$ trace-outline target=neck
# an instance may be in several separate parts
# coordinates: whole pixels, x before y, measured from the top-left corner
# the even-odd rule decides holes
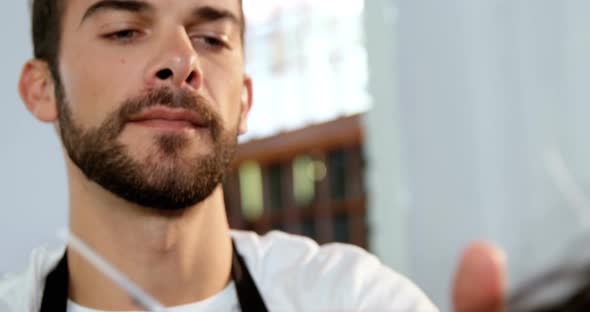
[[[70,182],[70,229],[98,253],[149,294],[167,306],[181,305],[202,300],[212,296],[225,288],[230,279],[232,246],[226,217],[222,191],[220,186],[204,201],[180,213],[172,214],[165,214],[131,204],[114,196],[95,184],[79,177],[75,183]],[[68,254],[70,277],[70,298],[80,305],[95,309],[108,310],[132,310],[137,308],[125,292],[75,252],[71,250]]]

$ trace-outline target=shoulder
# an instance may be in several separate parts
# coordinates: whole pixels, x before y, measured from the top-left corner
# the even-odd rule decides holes
[[[0,311],[31,311],[38,310],[44,285],[44,281],[49,271],[53,268],[65,251],[65,247],[53,249],[43,247],[35,249],[32,253],[28,264],[25,270],[21,272],[7,275],[0,277]]]
[[[303,310],[347,310],[354,309],[371,310],[436,311],[424,293],[407,279],[381,263],[378,258],[358,247],[349,244],[333,243],[320,246],[310,238],[273,231],[263,236],[250,232],[231,231],[236,244],[237,249],[244,258],[265,299],[270,306],[280,309]]]

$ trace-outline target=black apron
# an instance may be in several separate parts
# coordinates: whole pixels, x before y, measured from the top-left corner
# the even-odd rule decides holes
[[[264,312],[268,311],[255,283],[250,274],[242,256],[238,253],[234,241],[233,246],[233,254],[231,275],[236,287],[238,299],[241,311],[246,312],[257,311]],[[63,256],[57,265],[48,275],[46,279],[44,291],[42,299],[40,312],[66,312],[68,299],[69,277],[67,258],[67,249]]]

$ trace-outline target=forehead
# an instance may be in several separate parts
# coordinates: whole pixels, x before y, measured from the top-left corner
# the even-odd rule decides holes
[[[228,11],[232,13],[243,21],[241,0],[63,0],[65,5],[64,10],[64,16],[70,19],[81,19],[86,14],[88,9],[98,4],[106,2],[126,4],[133,3],[144,5],[148,7],[153,8],[152,13],[156,15],[164,15],[179,14],[190,12],[200,7],[210,7]]]

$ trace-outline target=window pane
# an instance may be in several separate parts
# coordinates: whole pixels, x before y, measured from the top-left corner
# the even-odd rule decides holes
[[[333,223],[333,235],[334,241],[341,242],[350,242],[349,222],[349,216],[346,214],[339,214],[334,218]]]
[[[298,156],[293,162],[293,189],[296,205],[299,207],[308,205],[313,202],[315,195],[315,162],[310,156]]]
[[[309,218],[302,223],[302,229],[301,227],[302,235],[312,238],[316,239],[316,235],[315,224],[314,220],[311,218]]]
[[[284,208],[283,180],[283,175],[282,168],[281,164],[271,165],[268,169],[268,174],[269,190],[270,194],[269,198],[270,202],[269,205],[271,209],[276,210],[280,210]]]
[[[254,162],[246,162],[240,167],[239,172],[240,188],[242,213],[245,218],[250,221],[256,221],[263,213],[263,193],[261,169],[258,163]]]
[[[345,150],[339,150],[329,153],[328,166],[329,166],[328,173],[330,178],[330,182],[331,198],[337,200],[346,199],[346,188],[347,176],[346,171],[347,155]]]

